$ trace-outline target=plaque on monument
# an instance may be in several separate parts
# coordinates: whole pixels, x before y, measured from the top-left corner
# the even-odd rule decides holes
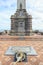
[[[28,55],[33,56],[31,55],[36,56],[37,54],[33,47],[29,46],[12,46],[10,47],[9,47],[5,54],[6,55],[15,55],[15,53],[21,51],[19,52],[23,52],[27,54]]]

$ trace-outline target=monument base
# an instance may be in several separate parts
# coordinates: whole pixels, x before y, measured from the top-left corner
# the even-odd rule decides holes
[[[15,14],[11,16],[11,31],[12,31],[11,35],[18,36],[30,36],[32,32],[32,16],[30,14],[29,16],[26,10],[27,9],[17,9],[16,13]]]
[[[24,32],[26,33],[22,32],[18,33],[19,32],[14,33],[16,32],[12,32],[8,35],[15,36],[32,36],[32,32],[28,33]]]

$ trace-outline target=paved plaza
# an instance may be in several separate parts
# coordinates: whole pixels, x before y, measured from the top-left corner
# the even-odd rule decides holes
[[[31,46],[35,49],[38,54],[37,56],[29,56],[27,57],[28,61],[26,62],[22,62],[16,64],[18,65],[23,65],[21,64],[26,65],[43,65],[43,41],[39,40],[35,41],[30,41],[26,40],[28,41],[24,40],[12,40],[14,41],[8,40],[2,40],[4,41],[0,40],[0,65],[11,65],[12,61],[13,63],[14,57],[12,56],[6,56],[5,53],[8,48],[8,47],[13,46]],[[4,35],[3,38],[5,37]],[[8,37],[7,35],[6,37]],[[1,35],[1,37],[2,37],[2,36]]]

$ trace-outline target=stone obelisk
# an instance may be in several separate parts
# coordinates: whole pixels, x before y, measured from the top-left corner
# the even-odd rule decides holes
[[[11,15],[11,30],[13,35],[20,36],[30,36],[32,32],[32,16],[27,13],[26,8],[26,0],[17,0],[17,9],[15,14],[13,15]]]
[[[17,0],[17,9],[21,9],[19,8],[22,7],[22,9],[26,9],[26,0]]]

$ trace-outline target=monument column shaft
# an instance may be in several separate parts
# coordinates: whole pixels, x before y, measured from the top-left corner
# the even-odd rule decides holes
[[[22,9],[26,9],[26,0],[17,0],[17,9],[20,9],[20,4],[22,7]]]

